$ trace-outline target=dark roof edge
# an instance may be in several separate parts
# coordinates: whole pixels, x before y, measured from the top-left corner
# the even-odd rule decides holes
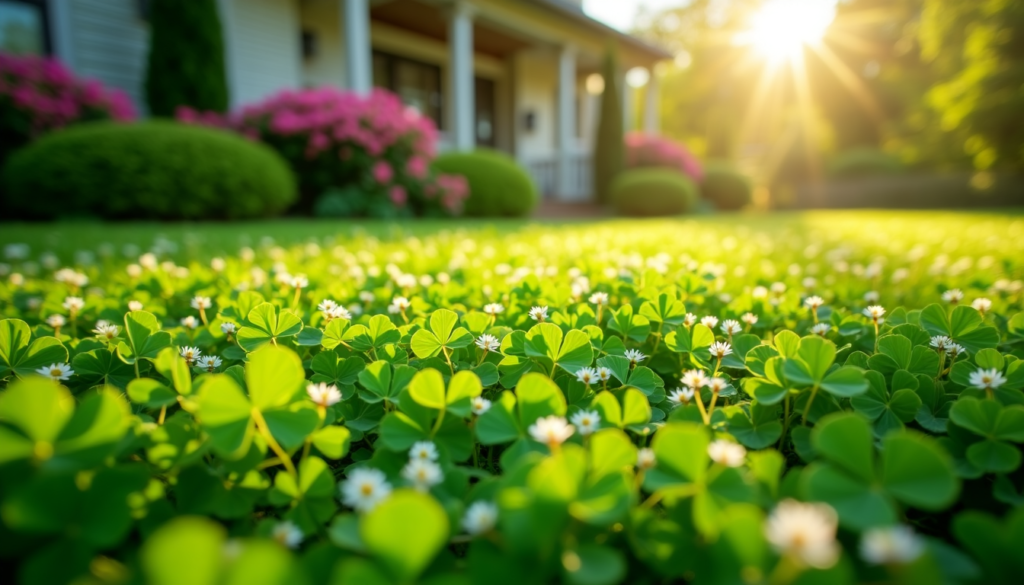
[[[578,7],[563,0],[527,0],[530,2],[551,9],[584,25],[601,32],[610,34],[657,59],[673,59],[673,54],[663,49],[631,35],[618,30],[599,21],[587,15]]]

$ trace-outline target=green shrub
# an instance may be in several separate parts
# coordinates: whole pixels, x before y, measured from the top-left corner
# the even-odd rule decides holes
[[[528,173],[508,155],[492,150],[481,149],[473,152],[446,153],[440,156],[433,163],[434,168],[440,172],[464,176],[467,180],[470,193],[464,204],[464,213],[468,216],[497,217],[520,217],[529,215],[535,207],[538,201],[537,189]]]
[[[690,212],[695,208],[698,198],[697,186],[687,177],[677,170],[666,168],[645,168],[621,172],[612,183],[610,189],[611,202],[617,214],[631,216],[651,216],[676,215]]]
[[[835,177],[856,177],[898,174],[904,170],[904,165],[897,157],[873,148],[856,148],[838,154],[828,163],[827,170],[829,175]]]
[[[12,156],[4,167],[0,179],[4,188],[5,205],[15,217],[46,218],[89,215],[111,218],[210,219],[270,216],[285,210],[296,198],[295,180],[285,162],[269,148],[221,130],[187,126],[169,122],[152,122],[134,125],[100,122],[81,125],[46,136]]]
[[[148,106],[154,116],[174,117],[177,108],[184,106],[200,110],[225,112],[229,102],[224,59],[224,43],[216,0],[150,0],[150,22],[151,36],[145,85]]]
[[[718,210],[738,210],[749,204],[752,199],[752,185],[749,178],[729,163],[721,162],[710,162],[705,169],[705,175],[700,188],[701,196],[712,203]]]

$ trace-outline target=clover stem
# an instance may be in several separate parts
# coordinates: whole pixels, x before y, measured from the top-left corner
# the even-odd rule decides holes
[[[787,585],[792,582],[799,576],[802,571],[802,566],[787,554],[782,557],[769,577],[768,581],[769,585]]]
[[[716,364],[712,377],[717,377],[720,370],[721,365],[722,357],[718,357],[716,363]]]
[[[165,405],[161,407],[160,413],[158,419],[158,424],[161,425],[163,424],[165,420],[167,407]]]
[[[485,348],[482,352],[481,356],[477,364],[477,367],[481,366],[485,360],[487,356],[488,352]]]
[[[709,405],[708,414],[709,420],[713,413],[715,406],[717,400],[719,395],[718,392],[713,392],[713,396]]]
[[[655,335],[655,343],[651,352],[652,356],[657,350],[659,345],[662,338],[662,331],[663,323],[659,323],[658,329]]]
[[[270,341],[272,345],[276,346],[277,344],[276,339],[275,337],[271,337]]]
[[[442,352],[448,365],[450,369],[452,374],[454,375],[455,371],[448,352],[447,348],[442,346]]]
[[[296,287],[295,292],[292,303],[293,307],[298,307],[300,299],[301,293],[301,287]],[[205,320],[204,318],[204,322],[205,324]]]
[[[433,427],[430,434],[431,440],[437,433],[440,430],[443,419],[444,421],[445,410],[441,409]]]
[[[939,363],[938,373],[936,377],[936,382],[941,377],[945,366],[946,356],[946,351],[939,351],[940,359],[940,365]]]
[[[877,320],[874,320],[875,341],[874,346],[874,352],[877,353],[878,351],[878,341],[879,329],[879,325]]]
[[[138,363],[138,359],[134,359],[134,365],[135,377],[136,379],[140,378],[140,372]]]
[[[811,311],[814,325],[815,323],[816,325],[819,321],[818,319],[817,308],[812,308]]]
[[[710,418],[704,407],[704,406],[700,390],[699,388],[694,390],[694,395],[699,410],[705,425],[710,425]]]
[[[256,425],[257,429],[264,438],[271,449],[277,456],[288,472],[293,476],[297,476],[297,471],[290,457],[278,443],[271,433],[267,424],[262,414],[255,406],[250,413]]]
[[[805,406],[802,417],[802,424],[806,424],[807,420],[807,417],[817,393],[818,389],[818,385],[816,383],[811,390],[811,394],[806,405]]]
[[[784,409],[783,428],[779,440],[778,449],[781,450],[783,446],[788,428],[790,415],[790,397],[788,391],[787,392],[784,401]]]
[[[205,308],[201,308],[199,309],[201,320],[204,326],[207,326],[208,324],[207,318],[205,314]]]
[[[599,304],[597,308],[597,317],[596,315],[597,324],[600,325],[602,320],[603,312],[603,304]]]

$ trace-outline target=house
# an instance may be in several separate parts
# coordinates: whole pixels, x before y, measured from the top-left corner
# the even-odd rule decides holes
[[[602,81],[599,72],[607,44],[616,43],[623,72],[637,67],[649,70],[670,54],[585,16],[579,0],[218,0],[225,40],[228,83],[233,106],[250,103],[285,88],[333,85],[364,92],[377,85],[397,93],[406,103],[435,120],[443,135],[441,149],[470,149],[478,145],[507,151],[529,170],[545,195],[571,201],[589,197],[591,153]],[[27,27],[37,27],[38,47],[57,56],[78,73],[127,91],[142,109],[148,34],[146,18],[148,0],[0,0],[0,32],[11,14],[34,14]],[[657,131],[657,76],[651,75],[644,96],[644,126],[647,131]],[[633,111],[629,100],[636,93],[620,80],[626,111]]]

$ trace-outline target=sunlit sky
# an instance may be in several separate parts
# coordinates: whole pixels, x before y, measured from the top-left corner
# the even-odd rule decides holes
[[[630,28],[637,12],[641,5],[651,9],[661,9],[685,4],[685,0],[584,0],[583,5],[585,12],[590,16],[620,30],[626,30]]]

